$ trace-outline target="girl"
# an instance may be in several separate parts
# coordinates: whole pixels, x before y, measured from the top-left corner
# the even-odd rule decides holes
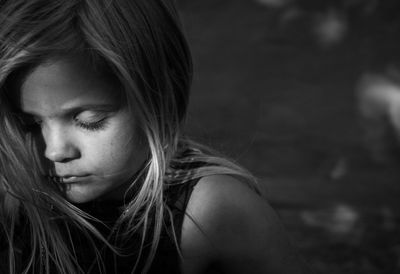
[[[291,273],[307,273],[302,263],[291,249],[272,210],[260,195],[253,177],[241,168],[182,136],[181,131],[187,107],[192,71],[190,55],[174,6],[169,0],[2,0],[0,4],[0,203],[0,261],[1,273]]]

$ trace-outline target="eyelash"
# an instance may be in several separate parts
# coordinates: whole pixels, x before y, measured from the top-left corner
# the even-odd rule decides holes
[[[73,118],[73,120],[77,126],[83,129],[90,131],[98,131],[104,129],[107,123],[107,117],[105,117],[97,121],[93,122],[85,122],[81,121],[77,118],[76,114]],[[32,117],[26,118],[27,117],[20,119],[22,120],[22,124],[25,130],[31,132],[35,131],[41,128],[42,121],[36,119]]]
[[[18,117],[24,130],[28,132],[32,132],[38,130],[41,126],[41,121],[34,119],[36,118],[30,117]]]
[[[80,121],[75,117],[74,116],[74,120],[78,126],[86,130],[92,131],[96,131],[104,129],[106,125],[106,118],[104,118],[98,121],[94,122],[84,122]]]

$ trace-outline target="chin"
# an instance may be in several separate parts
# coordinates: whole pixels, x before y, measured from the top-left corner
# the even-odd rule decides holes
[[[90,195],[81,195],[69,194],[67,193],[66,195],[66,199],[70,202],[72,203],[79,204],[90,202],[94,200],[96,200],[97,197],[94,197]]]
[[[102,195],[101,191],[100,193],[94,189],[89,189],[85,187],[75,186],[77,185],[73,185],[68,188],[70,189],[65,189],[65,198],[70,202],[79,204],[89,202],[95,200],[101,196],[103,196]]]

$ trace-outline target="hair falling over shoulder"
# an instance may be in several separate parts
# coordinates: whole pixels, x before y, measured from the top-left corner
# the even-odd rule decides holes
[[[122,94],[130,110],[138,115],[144,138],[149,150],[147,163],[140,176],[142,180],[140,187],[126,208],[118,223],[124,228],[123,235],[129,235],[141,230],[143,238],[151,237],[151,248],[144,271],[148,270],[157,247],[166,211],[163,193],[169,184],[182,183],[189,179],[215,174],[229,174],[246,178],[253,182],[252,176],[238,166],[191,141],[181,137],[181,128],[185,119],[192,74],[191,56],[172,0],[1,0],[0,5],[0,235],[1,259],[6,258],[5,267],[9,273],[82,273],[68,235],[77,228],[91,243],[95,237],[118,252],[90,223],[90,216],[65,200],[59,188],[46,177],[47,172],[35,139],[25,131],[12,106],[9,96],[16,92],[28,71],[49,59],[84,53],[93,68],[105,70],[118,80],[122,89]],[[182,172],[179,168],[182,164],[194,162],[206,163]],[[18,235],[22,231],[30,235],[29,242],[22,243]],[[153,226],[152,235],[146,235],[149,223]],[[102,269],[100,254],[97,268]],[[21,252],[25,258],[21,265]],[[21,251],[21,245],[27,250]]]

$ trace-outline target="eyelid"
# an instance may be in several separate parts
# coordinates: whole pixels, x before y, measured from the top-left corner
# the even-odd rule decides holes
[[[23,129],[24,130],[28,132],[32,132],[37,130],[41,128],[42,126],[42,120],[39,118],[37,116],[21,112],[17,112],[19,113],[13,113],[15,114],[14,116],[19,122]]]
[[[18,113],[16,115],[21,122],[25,124],[39,124],[43,121],[40,118],[34,115],[29,114],[25,113]]]
[[[109,111],[91,110],[83,110],[73,116],[73,119],[79,122],[91,123],[96,122],[103,120],[109,116]],[[87,116],[89,117],[79,117],[85,114],[86,113],[90,114]]]
[[[103,129],[107,126],[108,122],[108,118],[110,117],[112,111],[107,111],[101,110],[103,111],[95,110],[85,110],[76,114],[73,118],[75,122],[76,126],[89,131],[98,131]],[[89,116],[85,117],[79,117],[80,115],[84,116],[85,112],[87,112]]]

